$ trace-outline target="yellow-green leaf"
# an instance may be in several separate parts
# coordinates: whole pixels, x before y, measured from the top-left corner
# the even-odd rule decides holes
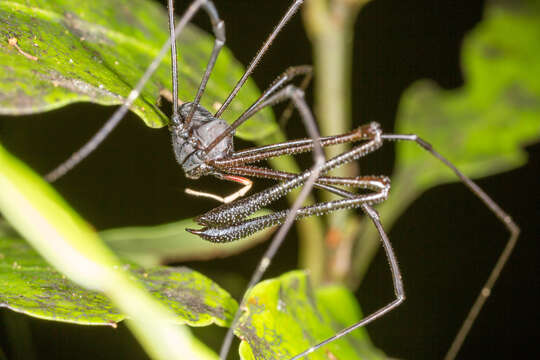
[[[245,308],[235,332],[242,340],[240,351],[243,360],[282,359],[289,359],[316,344],[332,336],[337,332],[353,324],[363,318],[354,296],[343,286],[335,286],[319,289],[314,292],[309,283],[307,276],[302,271],[293,271],[277,278],[261,282],[249,292]],[[385,359],[384,354],[372,345],[365,329],[358,329],[342,339],[337,340],[309,355],[309,359]]]

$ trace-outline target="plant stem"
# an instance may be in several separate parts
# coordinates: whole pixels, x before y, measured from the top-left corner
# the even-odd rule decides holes
[[[352,50],[355,20],[359,10],[368,0],[311,0],[306,2],[304,9],[304,19],[306,30],[311,39],[313,45],[315,94],[315,110],[319,123],[320,131],[323,136],[345,133],[351,129],[351,97]],[[355,228],[351,221],[358,221],[357,217],[351,218],[351,212],[345,211],[340,211],[328,217],[329,230],[326,239],[324,257],[316,261],[324,268],[323,272],[326,276],[325,280],[331,282],[342,279],[349,269],[335,269],[333,265],[338,264],[337,256],[343,258],[343,254],[350,254],[355,236],[346,236],[346,229],[351,226]],[[351,176],[356,172],[353,164],[332,171],[331,176]],[[333,157],[347,150],[349,146],[341,145],[327,149],[327,158]],[[331,194],[325,194],[325,202],[336,198]],[[309,251],[303,245],[300,252]],[[303,264],[308,268],[312,268],[314,264]]]

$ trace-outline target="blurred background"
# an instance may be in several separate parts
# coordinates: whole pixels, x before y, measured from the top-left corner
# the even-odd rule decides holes
[[[437,359],[443,356],[505,243],[507,236],[503,227],[487,209],[461,184],[437,186],[423,195],[401,217],[389,233],[403,272],[407,301],[400,308],[367,327],[372,339],[389,357],[409,359]],[[380,122],[387,133],[393,130],[400,95],[414,80],[431,78],[445,89],[458,88],[464,81],[460,67],[460,49],[463,37],[482,19],[484,0],[418,0],[414,2],[373,0],[360,12],[355,29],[353,87],[353,126],[372,121]],[[224,184],[211,177],[194,183],[185,179],[171,152],[168,130],[150,130],[135,116],[130,114],[99,149],[55,186],[79,213],[99,230],[122,226],[159,224],[199,215],[216,205],[210,200],[189,201],[183,191],[186,186],[223,193]],[[530,163],[519,169],[477,181],[522,227],[522,234],[512,257],[472,330],[458,358],[467,359],[481,357],[499,359],[524,357],[534,353],[540,336],[536,306],[540,300],[537,259],[538,253],[540,202],[540,144],[524,144]],[[104,359],[121,358],[142,359],[147,357],[122,325],[119,330],[68,325],[31,319],[1,309],[0,344],[10,359]],[[46,173],[87,140],[115,109],[91,104],[76,104],[46,114],[13,118],[0,117],[0,136],[4,145],[40,173]],[[247,64],[290,3],[290,0],[256,1],[251,0],[217,1],[216,5],[227,27],[227,45],[241,63]],[[296,16],[279,36],[253,76],[260,89],[264,89],[290,65],[312,64],[310,43],[305,34],[301,16]],[[226,259],[184,264],[207,275],[238,297],[267,245],[263,244],[242,254]],[[380,252],[356,294],[365,313],[375,310],[392,299],[391,279],[384,254]],[[389,144],[363,161],[361,167],[370,173],[391,175],[394,165],[393,145]],[[293,231],[266,275],[275,276],[297,267],[297,246]],[[289,138],[304,136],[299,119],[293,117],[285,130]],[[200,336],[218,345],[224,332],[211,330]],[[207,16],[201,15],[194,20],[197,25],[210,32]],[[181,13],[189,1],[177,1],[177,13]],[[251,145],[237,140],[237,148]],[[263,188],[270,183],[261,181],[256,188]]]

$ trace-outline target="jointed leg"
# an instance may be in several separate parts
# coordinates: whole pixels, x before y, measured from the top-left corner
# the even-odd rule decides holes
[[[476,184],[470,179],[462,173],[450,162],[436,151],[433,148],[430,144],[416,135],[406,135],[384,134],[380,137],[384,140],[398,140],[413,141],[430,153],[452,170],[471,192],[477,196],[495,215],[505,226],[511,234],[504,249],[498,259],[496,264],[479,294],[456,336],[448,352],[445,357],[445,360],[451,360],[455,358],[474,322],[491,291],[502,270],[509,258],[517,241],[520,230],[508,214],[494,201]]]
[[[231,241],[244,237],[270,226],[282,223],[290,212],[283,211],[252,219],[243,220],[248,216],[263,207],[280,198],[296,187],[301,185],[306,177],[311,174],[309,170],[299,175],[268,169],[245,166],[227,169],[232,173],[239,175],[260,176],[288,180],[263,191],[213,209],[197,218],[197,222],[207,228],[190,231],[210,241],[218,242]],[[386,199],[390,186],[389,178],[383,177],[362,177],[349,179],[332,177],[318,177],[315,186],[334,192],[346,198],[344,199],[300,208],[294,215],[296,219],[317,214],[322,214],[340,209],[357,207],[363,204],[372,204],[380,202]],[[372,140],[355,148],[328,161],[321,168],[321,173],[325,173],[333,168],[356,159],[380,147],[380,130],[376,124],[372,126]],[[328,184],[353,186],[375,191],[374,194],[361,195],[355,194],[330,186]]]
[[[306,180],[312,174],[311,170],[306,170],[301,174],[291,179],[262,191],[229,204],[225,204],[213,209],[199,217],[198,220],[202,225],[230,223],[231,219],[242,219],[252,214],[261,208],[284,196],[293,189],[303,184]],[[327,172],[334,168],[346,163],[353,161],[379,148],[382,144],[381,136],[381,131],[377,123],[373,123],[368,126],[372,139],[363,144],[357,146],[351,150],[335,157],[325,162],[321,169],[321,173]]]
[[[255,218],[245,220],[245,217],[251,214],[245,212],[246,204],[252,203],[249,198],[264,199],[268,201],[268,194],[266,190],[230,204],[218,207],[198,217],[197,222],[206,227],[199,230],[187,230],[209,241],[216,242],[227,242],[236,240],[250,235],[267,227],[282,223],[291,212],[286,210]],[[340,195],[345,199],[321,203],[301,208],[295,213],[295,219],[332,212],[341,209],[354,208],[364,204],[372,205],[383,201],[387,198],[390,187],[390,180],[384,176],[369,176],[350,178],[328,177],[317,177],[317,179],[314,186]],[[297,180],[301,175],[265,168],[245,166],[227,169],[232,173],[239,175],[243,175],[293,181]],[[350,186],[375,192],[371,194],[357,194],[332,186],[333,185]],[[284,183],[273,186],[279,189]],[[324,164],[322,169],[326,169]],[[260,201],[255,199],[255,203]],[[354,153],[355,149],[350,151]]]
[[[218,218],[219,222],[206,221],[206,214],[198,218],[196,222],[207,227],[197,230],[189,229],[187,230],[211,242],[230,242],[250,235],[265,228],[283,223],[283,222],[292,212],[288,210],[283,210],[267,215],[245,220],[244,218]],[[390,184],[387,178],[383,177],[379,180],[378,189],[374,193],[366,194],[356,194],[327,185],[321,186],[330,191],[335,188],[337,194],[346,198],[343,199],[320,203],[300,208],[294,214],[294,219],[299,219],[305,217],[316,215],[323,215],[337,210],[354,208],[364,205],[371,205],[379,203],[387,199]],[[371,188],[376,181],[372,178],[369,182]],[[359,182],[360,187],[363,182]]]
[[[229,157],[222,159],[212,161],[211,165],[226,171],[229,167],[252,163],[274,157],[285,155],[291,155],[311,151],[314,143],[312,139],[299,139],[281,143],[268,145],[235,152]],[[319,139],[321,146],[325,147],[344,143],[355,142],[365,140],[372,140],[375,136],[373,128],[379,126],[376,122],[370,124],[361,126],[355,130],[347,134],[324,137]]]

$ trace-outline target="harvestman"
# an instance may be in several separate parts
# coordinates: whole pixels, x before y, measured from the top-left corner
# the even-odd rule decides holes
[[[173,0],[168,0],[170,37],[123,104],[94,136],[78,151],[45,177],[51,182],[64,175],[97,147],[121,120],[171,46],[173,92],[172,97],[173,111],[169,128],[176,158],[188,178],[196,179],[205,175],[212,175],[220,179],[237,182],[243,185],[241,189],[226,197],[187,189],[188,194],[216,199],[224,204],[198,217],[197,222],[204,228],[190,231],[211,242],[230,242],[247,236],[268,227],[283,224],[275,236],[253,275],[248,287],[249,289],[261,279],[294,220],[304,217],[325,214],[336,210],[359,207],[372,221],[378,232],[390,266],[396,299],[357,323],[295,356],[291,360],[302,358],[308,354],[391,311],[406,299],[396,257],[373,205],[387,199],[391,181],[385,176],[332,177],[324,175],[330,170],[358,159],[380,148],[384,141],[402,140],[415,142],[451,169],[457,176],[496,216],[507,228],[511,234],[506,246],[463,324],[445,358],[454,359],[517,241],[519,229],[509,216],[478,186],[432,148],[430,144],[415,135],[384,134],[376,122],[362,126],[347,134],[325,137],[319,137],[312,114],[304,99],[303,88],[290,84],[292,79],[299,76],[309,79],[311,75],[311,66],[289,67],[231,126],[219,118],[239,91],[277,35],[302,4],[304,0],[295,0],[259,50],[234,88],[217,112],[213,115],[199,104],[219,53],[225,42],[225,26],[211,0],[194,0],[175,26],[173,18]],[[176,37],[201,7],[210,18],[215,39],[212,53],[194,101],[179,105],[176,50]],[[239,151],[233,149],[234,130],[261,109],[284,101],[290,101],[299,112],[310,138],[291,141]],[[313,151],[314,167],[299,174],[289,173],[249,164],[278,156],[295,154]],[[303,185],[303,189],[291,209],[276,212],[260,217],[245,219],[250,215]],[[341,199],[302,207],[301,205],[313,187],[319,188],[339,195]],[[268,178],[282,181],[276,185],[244,198],[253,183],[243,176]],[[362,142],[350,150],[328,160],[324,158],[322,147],[351,142]],[[225,339],[219,356],[226,359],[233,337],[233,330],[239,318],[238,311]],[[365,194],[357,194],[334,186],[353,186],[369,192]],[[243,308],[244,298],[238,309]]]

